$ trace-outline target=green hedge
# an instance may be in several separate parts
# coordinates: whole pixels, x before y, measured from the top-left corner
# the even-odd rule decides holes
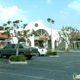
[[[11,56],[10,56],[9,60],[12,61],[25,61],[26,59],[27,58],[22,55],[17,55],[19,56],[13,55]]]
[[[57,52],[55,51],[48,50],[47,53],[47,55],[57,55]]]
[[[60,50],[65,50],[65,48],[61,48]]]

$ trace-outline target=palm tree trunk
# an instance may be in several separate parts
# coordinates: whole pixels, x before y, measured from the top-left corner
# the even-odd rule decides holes
[[[16,56],[18,56],[19,50],[19,43],[17,43],[16,54]]]

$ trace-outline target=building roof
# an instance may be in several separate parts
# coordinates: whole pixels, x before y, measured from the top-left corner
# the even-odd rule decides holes
[[[80,39],[80,32],[76,33],[74,33],[70,34],[69,38],[72,39],[76,40],[74,39]]]
[[[2,34],[0,31],[0,38],[3,39],[7,39],[9,37],[5,34]]]

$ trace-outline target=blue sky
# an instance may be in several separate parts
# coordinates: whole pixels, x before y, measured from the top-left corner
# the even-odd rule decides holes
[[[0,0],[0,23],[2,24],[9,20],[11,20],[11,21],[19,19],[23,21],[23,23],[27,23],[28,24],[33,21],[39,21],[43,23],[44,25],[49,27],[50,25],[51,24],[47,22],[47,18],[50,18],[54,20],[56,22],[53,25],[53,29],[57,30],[61,29],[62,26],[71,26],[76,28],[80,30],[80,0]]]

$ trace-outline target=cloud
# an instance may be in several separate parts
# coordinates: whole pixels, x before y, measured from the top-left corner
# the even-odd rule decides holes
[[[23,9],[20,9],[16,6],[6,7],[2,7],[4,6],[0,5],[0,22],[5,22],[9,20],[14,21],[14,20],[18,20],[19,19],[20,20],[28,22],[26,21],[28,21],[27,16],[26,17],[27,12],[22,10]]]
[[[62,10],[60,10],[60,14],[61,14],[60,18],[64,20],[66,20],[70,18],[74,19],[73,18],[73,16],[80,16],[80,0],[74,0],[74,1],[68,4],[67,7],[66,7]]]
[[[80,13],[80,0],[76,0],[72,2],[73,3],[68,4],[68,8],[72,9],[76,11],[79,11]]]
[[[47,3],[52,3],[52,0],[47,0]]]

